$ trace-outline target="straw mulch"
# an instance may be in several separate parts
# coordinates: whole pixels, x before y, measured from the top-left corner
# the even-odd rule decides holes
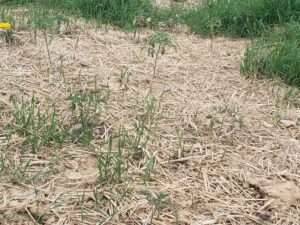
[[[6,125],[11,122],[13,109],[12,100],[14,96],[28,100],[34,95],[43,107],[54,101],[58,114],[63,119],[68,116],[66,100],[69,85],[74,89],[86,92],[92,90],[96,81],[97,88],[110,91],[109,101],[103,107],[98,135],[93,142],[97,146],[94,151],[75,143],[64,144],[63,148],[43,147],[39,154],[23,153],[21,162],[19,149],[11,147],[9,151],[1,151],[0,156],[10,160],[11,166],[20,167],[29,161],[25,175],[39,174],[35,182],[14,182],[11,169],[1,170],[0,189],[0,224],[95,224],[105,221],[109,224],[148,224],[153,209],[141,191],[147,189],[155,194],[161,192],[169,195],[171,207],[163,211],[159,218],[154,217],[153,224],[176,224],[177,215],[179,224],[209,225],[214,224],[300,224],[300,166],[299,103],[296,97],[290,101],[283,101],[286,87],[264,80],[252,80],[239,74],[239,64],[246,45],[245,40],[215,39],[211,45],[211,39],[203,39],[183,32],[171,34],[180,46],[177,52],[167,48],[167,54],[159,57],[156,77],[152,77],[154,60],[147,56],[146,40],[151,31],[141,31],[139,42],[130,35],[115,29],[97,30],[86,24],[82,24],[83,32],[77,26],[53,36],[49,44],[49,58],[44,35],[40,33],[35,44],[28,31],[16,32],[14,44],[0,44],[0,102],[1,106],[0,125],[0,147],[5,148]],[[156,163],[150,180],[145,185],[142,179],[146,162],[144,158],[130,162],[129,177],[120,184],[113,186],[100,186],[97,180],[97,153],[107,151],[107,146],[103,144],[111,133],[117,133],[121,124],[130,133],[134,133],[137,114],[145,112],[148,98],[161,99],[161,106],[152,116],[158,120],[156,131],[149,132],[149,141],[144,149],[145,155],[155,155]],[[127,82],[123,83],[117,78],[122,69],[128,69],[130,75]],[[22,138],[13,134],[12,144],[22,143]],[[64,82],[60,74],[61,57],[63,57]],[[100,207],[96,207],[95,188],[98,192]],[[126,191],[128,195],[121,199],[120,195]]]
[[[203,0],[153,0],[154,3],[161,7],[169,7],[171,4],[178,3],[184,4],[186,6],[193,6],[198,5],[198,4],[203,2]]]

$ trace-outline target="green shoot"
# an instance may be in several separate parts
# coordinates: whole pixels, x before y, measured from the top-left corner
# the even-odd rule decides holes
[[[178,45],[171,37],[168,33],[164,32],[157,32],[150,36],[150,37],[148,41],[148,55],[155,59],[153,71],[153,76],[157,75],[156,74],[156,69],[157,65],[158,57],[159,54],[164,55],[166,52],[166,48],[169,47],[173,48],[176,51],[178,47]]]

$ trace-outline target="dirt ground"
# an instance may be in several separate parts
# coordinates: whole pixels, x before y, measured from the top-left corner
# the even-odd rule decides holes
[[[47,47],[43,33],[39,34],[35,44],[28,30],[16,33],[16,42],[9,45],[0,44],[0,104],[1,108],[0,127],[0,145],[5,146],[5,126],[11,119],[12,104],[11,99],[15,96],[30,99],[33,93],[41,103],[55,102],[58,114],[63,118],[68,107],[64,103],[67,96],[67,83],[83,91],[91,90],[96,80],[98,86],[110,91],[110,96],[102,114],[102,139],[106,140],[110,131],[116,131],[121,123],[129,132],[133,130],[136,119],[132,111],[137,102],[143,105],[150,95],[157,99],[161,98],[160,119],[155,133],[151,134],[145,152],[156,157],[155,167],[146,188],[156,193],[161,192],[168,194],[175,210],[164,210],[161,216],[153,219],[153,224],[175,224],[178,215],[178,224],[206,225],[213,224],[300,224],[300,167],[299,98],[285,100],[287,87],[272,81],[252,79],[240,75],[239,67],[246,44],[246,40],[232,40],[224,38],[204,39],[185,32],[170,32],[179,45],[178,52],[168,49],[166,55],[159,56],[156,77],[153,77],[153,59],[147,55],[147,37],[152,33],[146,30],[141,32],[139,42],[131,35],[115,29],[97,30],[86,24],[81,24],[82,32],[78,27],[53,36]],[[152,207],[141,193],[146,187],[142,179],[144,161],[131,165],[129,170],[130,182],[108,188],[97,185],[97,153],[105,150],[103,146],[91,152],[83,147],[69,143],[61,149],[43,149],[39,155],[27,153],[23,157],[30,159],[30,172],[43,171],[37,183],[14,183],[8,176],[0,175],[0,224],[96,224],[107,220],[107,224],[148,224]],[[93,192],[95,186],[99,188],[100,201],[112,200],[102,208],[96,210]],[[10,159],[14,165],[21,165],[18,149],[0,154]],[[118,75],[122,69],[128,69],[130,76],[125,83],[120,82]],[[114,197],[127,188],[129,195],[125,198]],[[66,82],[61,78],[60,71],[62,57]],[[45,215],[38,221],[38,215]]]

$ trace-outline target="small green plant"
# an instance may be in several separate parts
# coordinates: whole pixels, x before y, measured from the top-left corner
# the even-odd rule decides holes
[[[217,30],[221,25],[221,21],[216,18],[215,18],[211,19],[211,20],[209,24],[210,35],[211,41],[211,49],[213,52],[213,41],[215,34],[215,30]]]
[[[137,41],[139,44],[140,40],[140,29],[144,27],[149,26],[149,25],[151,22],[151,18],[149,17],[147,18],[143,15],[138,15],[134,18],[133,23],[134,40],[137,36]]]
[[[226,124],[224,123],[229,122],[229,129],[231,130],[235,128],[235,127],[239,128],[239,129],[243,127],[243,117],[242,117],[238,114],[238,110],[239,109],[226,106],[222,106],[220,107],[216,107],[215,109],[216,113],[214,119],[215,117],[215,121],[212,125],[211,123],[212,127],[215,125],[219,124],[221,126],[218,128],[221,128]],[[212,119],[213,121],[213,118]]]
[[[281,113],[279,108],[276,108],[276,110],[273,116],[273,124],[276,126],[278,126],[280,123],[282,119]]]
[[[13,33],[12,29],[9,29],[5,31],[4,34],[4,38],[6,43],[12,43],[14,39],[13,34]]]
[[[86,195],[85,197],[85,192],[84,192],[81,194],[77,192],[76,191],[77,201],[78,206],[79,204],[80,210],[80,215],[81,223],[84,224],[84,220],[86,219],[82,205],[83,205],[86,199],[85,200]]]
[[[143,158],[144,154],[144,150],[146,147],[150,137],[150,133],[155,133],[156,128],[161,116],[162,111],[161,110],[161,102],[162,96],[160,96],[160,100],[157,101],[154,97],[150,96],[146,96],[140,103],[138,101],[135,106],[134,113],[136,116],[135,132],[130,138],[129,143],[130,141],[130,147],[133,151],[132,156],[133,159],[139,159]]]
[[[175,207],[172,205],[168,194],[162,193],[154,193],[148,190],[143,190],[142,189],[141,194],[144,195],[148,202],[152,207],[152,209],[150,217],[150,222],[148,223],[152,224],[153,223],[153,219],[155,215],[156,215],[158,219],[162,213],[168,208],[172,210],[176,217],[177,218],[178,217],[177,214]]]
[[[46,111],[42,111],[39,105],[39,101],[33,96],[29,103],[23,101],[23,98],[20,104],[18,104],[16,99],[13,100],[15,110],[13,114],[14,121],[9,125],[9,129],[13,132],[21,136],[25,139],[24,144],[29,145],[33,153],[38,153],[43,145],[48,145],[52,142],[56,143],[60,145],[63,143],[66,137],[65,133],[61,129],[57,120],[56,109],[54,105],[46,109]]]
[[[108,97],[108,93],[101,90],[96,90],[94,91],[86,92],[78,91],[70,94],[67,99],[70,103],[70,109],[72,114],[71,117],[71,135],[76,142],[79,141],[85,145],[89,146],[93,138],[93,131],[99,117],[101,113],[102,107],[106,102]]]
[[[156,74],[156,69],[157,65],[158,57],[159,54],[164,55],[166,52],[166,48],[169,47],[173,48],[176,51],[178,47],[178,45],[172,38],[168,33],[164,32],[156,32],[152,35],[151,35],[148,41],[148,55],[155,59],[153,71],[153,76],[157,75]]]
[[[31,165],[32,159],[28,158],[27,154],[26,149],[22,149],[22,146],[18,146],[19,149],[18,149],[20,153],[16,159],[12,159],[7,155],[9,155],[8,151],[12,151],[15,149],[11,148],[8,148],[6,153],[3,154],[3,156],[0,156],[0,175],[6,175],[12,183],[16,184],[27,183],[33,183],[40,179],[42,177],[47,173],[49,168],[47,167],[43,169],[40,171],[32,170]]]
[[[121,134],[118,141],[118,146],[117,153],[116,155],[113,151],[113,136],[109,136],[109,148],[108,152],[104,153],[100,153],[98,156],[98,179],[100,184],[113,184],[111,185],[122,183],[123,179],[127,174],[128,170],[128,164],[127,160],[124,155],[124,150],[125,138],[124,131],[122,128],[120,132]]]
[[[98,208],[100,207],[100,199],[99,195],[100,195],[97,187],[96,186],[93,190],[93,196],[95,200],[95,207]]]
[[[147,161],[146,166],[144,170],[144,181],[146,184],[146,180],[147,182],[150,178],[155,166],[156,159],[155,155],[153,155],[149,157]]]
[[[7,160],[8,164],[6,165],[7,171],[8,169],[7,174],[10,176],[11,182],[16,183],[20,183],[25,182],[31,178],[28,176],[28,172],[30,161],[22,161],[24,160],[22,155],[21,155],[18,163],[16,165],[15,161],[14,163],[9,160]]]
[[[5,173],[6,167],[5,169],[6,165],[5,167],[5,162],[6,158],[4,156],[0,156],[0,174]],[[1,152],[2,150],[3,149],[0,150]]]
[[[283,97],[283,101],[290,102],[291,102],[296,99],[299,98],[300,94],[300,90],[294,87],[289,87],[285,92]]]
[[[182,130],[180,132],[179,130],[178,137],[178,141],[177,150],[173,157],[173,159],[179,159],[183,157],[184,155],[185,146],[184,145],[184,134]]]
[[[183,157],[184,157],[185,148],[184,141],[184,134],[182,130],[178,132],[178,143],[176,149],[176,150],[172,156],[169,158],[172,160],[177,160],[182,158]]]
[[[119,81],[123,84],[122,85],[126,86],[129,80],[130,74],[130,73],[127,68],[126,69],[122,69],[118,77]]]
[[[244,125],[244,121],[242,116],[239,115],[239,112],[237,107],[222,106],[214,108],[215,112],[210,115],[206,117],[209,121],[209,130],[213,136],[214,137],[218,139],[222,138],[226,138],[229,141],[233,143],[235,139],[234,138],[236,134],[236,131],[240,130]]]

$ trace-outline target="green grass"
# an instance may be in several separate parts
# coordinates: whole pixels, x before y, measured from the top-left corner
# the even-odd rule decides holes
[[[57,115],[55,105],[46,105],[46,107],[41,105],[38,99],[33,96],[29,102],[26,102],[22,99],[20,103],[15,98],[13,102],[14,106],[13,119],[7,128],[8,130],[8,140],[12,134],[16,134],[24,140],[20,146],[24,152],[29,150],[33,153],[39,153],[43,146],[51,146],[56,145],[61,146],[67,141],[71,141],[82,144],[86,146],[89,146],[94,138],[94,129],[99,119],[103,105],[107,102],[108,94],[100,91],[98,92],[78,92],[70,93],[66,100],[69,104],[70,119],[64,122]]]
[[[88,92],[84,92],[78,91],[79,92],[70,93],[67,99],[69,102],[70,107],[69,108],[71,113],[70,126],[69,133],[73,141],[78,143],[82,143],[87,146],[90,145],[94,137],[94,130],[97,125],[101,112],[103,106],[106,102],[109,96],[109,93],[104,91],[100,90],[99,91],[95,89],[95,91]]]
[[[296,21],[300,20],[300,0],[218,0],[215,1],[210,1],[191,10],[188,15],[186,22],[190,28],[191,31],[202,36],[223,35],[234,37],[252,37],[259,36],[268,29],[274,26],[283,24],[287,22]]]
[[[148,17],[153,9],[153,8],[149,1],[139,0],[132,0],[128,1],[124,0],[101,0],[103,1],[91,0],[88,1],[84,0],[77,0],[75,1],[51,1],[53,2],[51,6],[58,7],[64,9],[70,10],[74,14],[79,15],[85,18],[90,19],[95,19],[102,23],[107,23],[115,25],[124,28],[132,28],[134,19],[138,16]]]
[[[286,84],[300,88],[300,23],[293,23],[291,24],[287,24],[283,27],[272,31],[263,37],[258,40],[253,41],[246,51],[241,67],[241,73],[249,75],[256,75],[256,76],[269,78],[278,77],[282,79]]]
[[[46,109],[46,111],[42,111],[38,101],[33,95],[30,102],[25,102],[22,100],[20,104],[14,99],[14,104],[15,110],[13,114],[13,121],[9,128],[10,132],[18,134],[20,137],[24,138],[24,143],[20,147],[24,149],[28,148],[34,153],[38,153],[42,146],[46,146],[51,144],[56,143],[60,145],[65,141],[66,136],[59,126],[57,120],[56,110],[54,105]]]
[[[162,21],[166,27],[178,24],[187,24],[192,32],[203,36],[224,35],[234,37],[247,37],[260,36],[263,32],[272,27],[288,22],[300,20],[300,0],[249,0],[220,0],[212,1],[210,0],[191,9],[187,9],[181,4],[175,3],[169,8],[165,9],[161,9],[153,5],[151,0],[72,0],[68,1],[54,0],[0,0],[0,4],[13,5],[22,5],[33,6],[35,10],[41,8],[54,10],[61,15],[72,15],[76,17],[81,17],[94,20],[102,24],[111,24],[128,30],[137,29],[141,27],[157,27]]]
[[[121,183],[126,178],[128,171],[128,159],[125,158],[124,151],[124,147],[126,139],[123,128],[122,130],[121,128],[117,148],[117,154],[113,153],[113,138],[111,135],[109,138],[109,148],[108,152],[102,153],[99,154],[97,159],[98,171],[99,176],[98,177],[98,181],[102,184],[112,184],[112,185]]]
[[[126,30],[136,30],[143,27],[157,28],[162,21],[169,28],[180,23],[185,23],[185,19],[188,11],[180,4],[174,3],[170,8],[162,9],[154,5],[151,0],[71,0],[67,1],[55,0],[0,0],[0,4],[14,7],[18,5],[25,6],[35,11],[39,11],[44,10],[48,14],[50,8],[52,13],[60,15],[58,18],[53,18],[53,21],[60,19],[61,15],[64,15],[71,16],[77,18],[83,18],[95,21],[100,24],[109,24],[117,26]],[[45,16],[37,15],[34,18],[44,21]],[[51,25],[51,21],[47,20],[47,24],[43,24],[43,26],[47,26]]]
[[[118,26],[127,29],[131,29],[135,27],[134,21],[137,17],[144,18],[142,23],[137,24],[140,26],[145,26],[147,18],[154,14],[157,9],[153,6],[149,0],[100,0],[75,0],[71,1],[51,0],[44,1],[40,0],[0,0],[0,3],[10,5],[21,5],[32,6],[37,9],[41,7],[54,10],[59,10],[64,13],[68,15],[72,15],[77,17],[81,17],[94,20],[103,24],[110,24]]]

